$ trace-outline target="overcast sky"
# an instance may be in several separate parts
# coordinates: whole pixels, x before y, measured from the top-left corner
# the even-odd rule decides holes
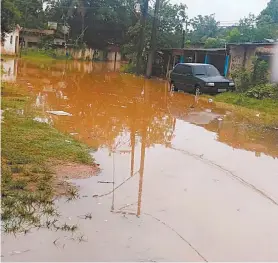
[[[261,12],[260,11],[266,7],[269,0],[171,0],[172,3],[183,3],[187,5],[189,18],[191,18],[200,14],[203,15],[207,15],[215,13],[215,16],[218,21],[232,21],[236,20],[237,21],[241,18],[248,15],[250,13],[257,15]]]

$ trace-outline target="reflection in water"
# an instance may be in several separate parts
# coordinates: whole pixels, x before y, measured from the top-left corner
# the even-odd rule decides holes
[[[12,59],[5,61],[1,61],[1,65],[3,68],[2,80],[8,82],[12,82],[16,81],[17,75],[18,60],[16,59]]]
[[[23,261],[38,261],[42,259],[66,261],[70,260],[121,261],[135,260],[140,261],[177,261],[224,260],[272,260],[277,259],[277,179],[278,134],[276,130],[264,129],[251,124],[249,120],[190,95],[169,92],[167,83],[156,80],[149,80],[115,72],[109,64],[102,63],[60,62],[39,66],[21,61],[18,70],[17,81],[27,86],[30,94],[34,96],[34,103],[45,110],[45,115],[37,120],[46,121],[45,117],[50,118],[54,126],[95,148],[94,156],[102,169],[100,176],[83,179],[70,180],[80,187],[80,198],[71,203],[66,202],[62,199],[57,201],[62,217],[69,222],[78,222],[80,229],[89,239],[76,249],[76,243],[67,239],[63,233],[41,230],[15,238],[5,236],[5,260],[12,260],[8,253],[14,249],[21,252],[33,247],[29,253],[22,253],[19,258]],[[89,212],[94,212],[94,224],[89,220],[80,220],[80,216]],[[69,112],[73,116],[57,116],[46,112],[57,111]],[[62,250],[56,248],[52,243],[56,240],[66,243]],[[120,216],[109,213],[109,207]],[[105,246],[107,253],[102,253]],[[134,219],[130,215],[139,217]]]
[[[216,134],[215,139],[237,149],[242,149],[254,152],[254,155],[259,157],[262,153],[274,157],[278,157],[278,134],[272,130],[263,129],[250,124],[247,119],[220,108],[216,108],[213,103],[201,101],[196,97],[179,93],[168,92],[169,86],[165,81],[148,80],[127,74],[123,74],[116,71],[121,66],[118,62],[116,66],[112,63],[70,62],[63,63],[59,62],[39,66],[21,61],[18,73],[18,81],[23,83],[30,82],[36,95],[35,106],[42,107],[43,111],[61,111],[70,112],[73,116],[54,116],[52,120],[54,124],[58,129],[71,134],[91,146],[98,149],[105,148],[111,153],[120,152],[124,154],[130,154],[130,178],[138,174],[137,217],[141,211],[144,168],[146,149],[157,145],[161,145],[167,148],[172,148],[172,143],[176,133],[176,126],[177,120],[185,125],[191,123],[204,128]],[[140,166],[137,172],[135,168],[136,147],[140,145]],[[113,182],[113,196],[115,186]],[[114,211],[114,202],[111,207]]]

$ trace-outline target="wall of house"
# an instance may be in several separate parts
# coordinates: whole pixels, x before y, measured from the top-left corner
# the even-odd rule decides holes
[[[23,47],[29,48],[27,47],[32,47],[37,46],[40,41],[40,36],[36,35],[22,35],[23,40],[24,38],[25,46]]]
[[[115,59],[115,52],[113,51],[109,51],[111,52],[108,52],[107,56],[107,60],[110,61],[114,61]],[[117,52],[116,59],[116,61],[121,61],[121,56],[120,52]]]
[[[230,49],[230,62],[229,73],[230,73],[235,70],[243,67],[247,69],[251,69],[252,67],[253,58],[255,57],[257,53],[260,53],[272,55],[274,54],[274,49],[272,45],[261,46],[251,45],[249,46],[231,46]]]
[[[61,55],[64,56],[67,54],[71,57],[76,60],[103,60],[104,58],[104,52],[96,49],[87,48],[83,49],[70,48],[64,49],[66,48],[57,48],[55,51],[57,55]]]
[[[6,35],[4,40],[5,41],[1,43],[1,54],[14,55],[18,53],[19,49],[19,29],[15,29],[14,31],[7,34]]]
[[[243,46],[231,46],[230,49],[230,62],[229,73],[233,72],[235,70],[242,68],[244,63],[244,54],[245,50]]]

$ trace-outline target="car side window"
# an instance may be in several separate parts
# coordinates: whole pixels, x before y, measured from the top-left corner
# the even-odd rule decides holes
[[[182,65],[178,65],[174,68],[173,72],[178,74],[182,74],[183,68],[182,70],[183,66]]]
[[[192,76],[192,68],[190,66],[186,66],[185,64],[183,71],[183,74],[187,74],[185,75],[191,74]]]

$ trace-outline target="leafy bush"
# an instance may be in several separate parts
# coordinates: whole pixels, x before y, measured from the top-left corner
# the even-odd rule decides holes
[[[235,70],[231,75],[236,85],[237,92],[241,93],[245,93],[246,92],[251,88],[255,86],[261,85],[263,86],[269,82],[269,66],[267,62],[259,59],[256,56],[253,60],[252,64],[253,64],[252,70],[250,70],[243,68]]]
[[[237,69],[231,74],[232,78],[234,81],[236,86],[236,90],[241,93],[246,92],[250,87],[252,83],[251,78],[251,73],[245,69]]]
[[[129,64],[124,64],[122,65],[120,70],[121,72],[130,73],[134,73],[136,70],[136,66],[132,63],[127,63]]]
[[[269,66],[268,62],[261,60],[259,60],[256,56],[253,61],[252,81],[255,85],[264,84],[268,83],[269,79]]]
[[[263,84],[259,85],[249,89],[246,93],[247,96],[251,98],[263,99],[268,98],[277,99],[278,97],[278,85],[266,84]]]

